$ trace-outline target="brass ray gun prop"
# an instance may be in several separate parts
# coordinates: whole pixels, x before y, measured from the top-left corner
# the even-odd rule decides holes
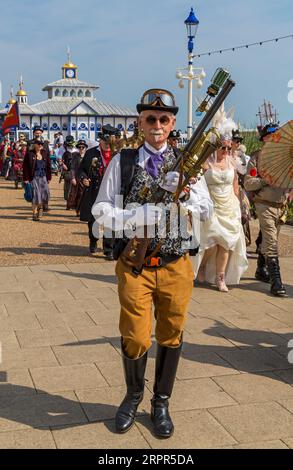
[[[198,177],[202,170],[203,164],[220,145],[220,136],[216,129],[212,128],[205,132],[206,129],[228,95],[236,84],[231,80],[229,72],[222,69],[217,69],[212,79],[212,82],[207,91],[207,96],[201,104],[198,109],[206,113],[191,137],[190,141],[186,145],[180,153],[171,171],[178,171],[180,175],[177,191],[173,196],[174,203],[178,201],[179,195],[192,177]],[[122,261],[128,265],[133,267],[135,273],[141,272],[144,264],[159,251],[163,241],[158,243],[156,247],[152,252],[147,254],[151,239],[147,237],[147,227],[144,228],[145,237],[141,238],[135,237],[129,240],[121,255]],[[144,198],[145,202],[152,203],[164,203],[167,197],[171,194],[157,186],[155,189],[145,186],[142,190],[140,195]]]

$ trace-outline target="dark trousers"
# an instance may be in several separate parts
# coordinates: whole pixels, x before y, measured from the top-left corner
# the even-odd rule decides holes
[[[107,254],[112,252],[113,251],[114,243],[114,236],[113,236],[109,238],[103,237],[103,250],[104,254]],[[95,220],[96,219],[92,216],[90,221],[88,223],[88,228],[89,240],[94,242],[98,240],[99,239],[95,237],[93,233],[93,227]]]
[[[8,170],[9,164],[9,160],[7,159],[5,159],[3,165],[1,175],[2,176],[6,177],[7,172]]]
[[[68,198],[70,189],[71,182],[71,178],[70,173],[71,172],[67,171],[65,172],[64,173],[64,186],[63,190],[64,196],[64,198],[67,202]]]

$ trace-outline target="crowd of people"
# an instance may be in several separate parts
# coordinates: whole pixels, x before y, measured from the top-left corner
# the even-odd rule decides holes
[[[250,222],[252,205],[259,220],[260,228],[259,235],[256,241],[258,257],[255,276],[257,280],[271,284],[271,292],[276,295],[285,295],[286,291],[281,281],[278,257],[278,237],[281,225],[285,222],[286,203],[293,197],[288,191],[270,186],[257,174],[257,161],[259,150],[248,157],[243,141],[243,137],[233,120],[221,110],[213,121],[221,136],[221,145],[217,150],[204,164],[204,175],[195,182],[190,182],[188,190],[196,204],[188,204],[188,209],[192,215],[193,223],[193,241],[190,247],[196,281],[200,284],[206,283],[215,284],[221,292],[228,292],[228,286],[238,284],[248,266],[246,249],[251,243]],[[97,142],[81,139],[76,142],[70,134],[64,139],[62,132],[55,133],[53,145],[43,139],[43,129],[39,126],[35,126],[32,140],[26,141],[25,135],[20,133],[17,141],[11,143],[7,135],[0,144],[0,173],[4,178],[14,181],[16,188],[20,185],[31,185],[32,219],[39,222],[44,212],[49,211],[50,191],[49,187],[53,171],[60,172],[60,180],[64,186],[63,195],[66,202],[66,210],[75,210],[78,218],[88,224],[89,251],[91,255],[98,251],[97,244],[101,231],[92,212],[95,202],[99,200],[98,195],[107,168],[121,142],[121,132],[107,123],[99,132]],[[103,253],[108,261],[114,260],[115,233],[112,227],[105,230],[103,238]],[[177,151],[181,133],[173,128],[168,135],[168,146]],[[277,129],[279,125],[270,123],[260,130],[260,140]],[[119,188],[110,187],[113,195],[119,194]],[[198,212],[199,200],[204,201],[202,210]],[[144,142],[143,147],[147,155],[151,155]],[[133,139],[134,143],[141,144],[140,140]],[[106,179],[109,184],[109,175]]]

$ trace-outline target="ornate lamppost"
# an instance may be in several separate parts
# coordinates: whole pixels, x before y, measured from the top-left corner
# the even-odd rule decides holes
[[[192,107],[193,91],[193,80],[195,80],[195,84],[197,88],[201,88],[203,84],[202,80],[204,79],[206,75],[202,67],[193,68],[193,55],[194,39],[199,25],[199,21],[194,13],[193,9],[192,7],[188,17],[184,22],[187,30],[188,44],[188,68],[178,68],[176,72],[176,76],[179,80],[179,87],[184,89],[184,80],[188,80],[188,92],[187,115],[187,138],[190,139],[193,131]]]

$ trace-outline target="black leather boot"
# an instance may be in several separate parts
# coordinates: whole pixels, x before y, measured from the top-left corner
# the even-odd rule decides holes
[[[267,259],[267,263],[270,276],[271,288],[271,293],[275,295],[276,296],[285,297],[287,296],[286,291],[281,279],[279,263],[278,257],[268,257]]]
[[[169,402],[172,392],[180,356],[182,347],[182,342],[179,347],[175,348],[165,347],[158,344],[157,347],[156,366],[154,390],[154,395],[151,401],[152,408],[151,409],[151,417],[154,428],[154,433],[159,437],[167,438],[171,437],[174,431],[174,426],[168,410]]]
[[[92,252],[92,254],[97,252],[97,241],[93,239],[90,239],[89,250],[91,254]]]
[[[255,274],[255,278],[260,281],[268,283],[270,282],[270,275],[268,269],[266,265],[266,261],[264,256],[260,253],[259,253],[257,261],[257,268]]]
[[[261,253],[260,248],[261,250],[262,238],[262,233],[260,229],[259,231],[256,241],[255,239],[256,249],[256,253],[259,254]]]
[[[122,354],[122,359],[124,368],[124,372],[127,389],[127,392],[125,397],[118,409],[116,414],[115,421],[116,429],[118,433],[125,433],[131,428],[134,423],[138,406],[143,399],[145,380],[144,378],[147,360],[147,351],[145,354],[137,359],[131,359]]]

